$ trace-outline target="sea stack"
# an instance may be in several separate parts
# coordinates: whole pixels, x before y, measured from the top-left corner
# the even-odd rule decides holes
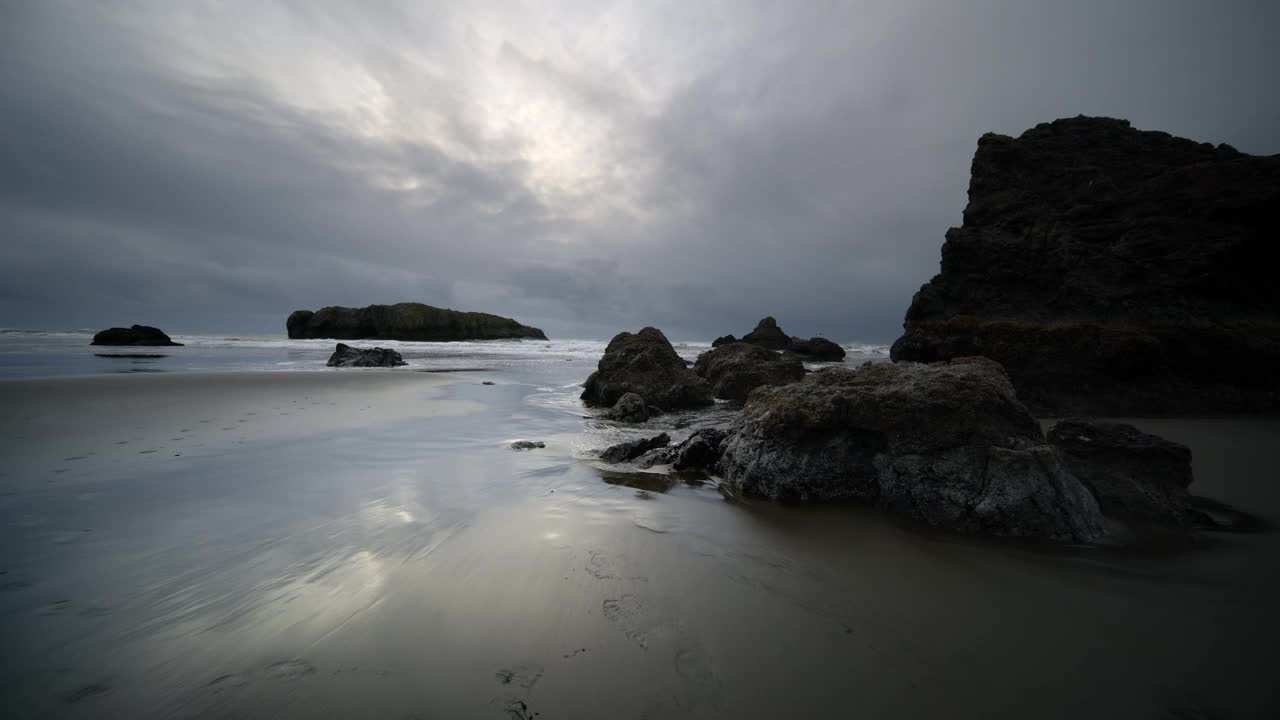
[[[91,344],[106,346],[182,346],[182,343],[173,342],[167,334],[155,327],[138,325],[133,325],[128,328],[116,327],[101,331],[95,334]]]
[[[286,321],[288,336],[295,339],[373,339],[415,341],[450,341],[506,339],[548,339],[542,330],[520,324],[516,320],[485,313],[456,311],[417,303],[400,303],[392,305],[371,305],[363,308],[325,307],[318,311],[298,310],[291,314]]]
[[[892,359],[928,362],[982,354],[1003,364],[1023,401],[1040,414],[1167,414],[1228,411],[1275,411],[1280,403],[1280,285],[1273,277],[1280,260],[1280,156],[1259,157],[1158,132],[1136,130],[1125,120],[1081,116],[1038,125],[1015,138],[989,133],[978,140],[962,227],[947,231],[940,272],[918,291],[906,314],[904,335],[892,346]]]

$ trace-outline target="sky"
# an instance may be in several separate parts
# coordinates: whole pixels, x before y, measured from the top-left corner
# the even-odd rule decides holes
[[[603,337],[653,324],[680,340],[746,333],[761,316],[772,315],[792,334],[871,342],[893,341],[913,293],[936,272],[945,230],[960,223],[976,139],[987,131],[1016,135],[1037,123],[1080,114],[1106,116],[1255,154],[1280,154],[1280,2],[1150,0],[1051,2],[767,2],[694,0],[483,2],[101,2],[0,0],[0,327],[61,329],[149,323],[173,332],[281,333],[292,309],[412,301],[514,317],[555,337]]]

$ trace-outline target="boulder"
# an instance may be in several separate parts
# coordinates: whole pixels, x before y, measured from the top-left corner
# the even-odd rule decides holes
[[[545,443],[541,441],[517,440],[519,441],[512,442],[510,446],[512,450],[528,450],[545,448]]]
[[[1188,447],[1139,430],[1132,425],[1074,419],[1058,421],[1047,433],[1047,440],[1058,452],[1064,467],[1089,488],[1105,515],[1143,526],[1189,531],[1201,514],[1192,509],[1188,488],[1192,481],[1191,452]]]
[[[722,336],[715,339],[712,344],[713,348],[732,343],[738,342],[738,339],[734,335],[730,334],[728,335]]]
[[[1280,225],[1280,155],[1259,157],[1158,132],[1134,130],[1126,120],[1080,116],[1038,125],[1016,138],[987,133],[977,143],[962,226],[948,231],[942,248],[940,273],[918,290],[906,314],[903,336],[892,346],[892,359],[929,362],[979,353],[1003,363],[1023,401],[1040,414],[1148,415],[1280,410],[1280,285],[1273,276],[1280,259],[1274,228]]]
[[[691,436],[676,446],[671,462],[673,470],[682,473],[711,473],[720,459],[722,444],[726,436],[726,431],[718,428],[704,428],[694,432]]]
[[[731,400],[744,401],[752,390],[763,385],[783,385],[798,381],[804,377],[805,372],[802,362],[794,356],[783,355],[756,345],[740,342],[715,348],[699,355],[693,371],[710,384],[715,397]]]
[[[523,325],[512,319],[484,313],[458,311],[438,308],[420,303],[401,303],[392,305],[371,305],[363,308],[325,307],[318,311],[298,310],[291,314],[286,321],[289,338],[376,339],[418,341],[449,341],[503,339],[547,339],[542,330]]]
[[[660,330],[649,326],[634,334],[623,332],[612,339],[598,365],[598,369],[585,382],[581,399],[589,405],[612,407],[625,393],[636,393],[649,405],[656,405],[668,410],[704,406],[714,403],[711,387],[687,367]]]
[[[182,343],[173,342],[167,334],[155,327],[136,325],[126,328],[116,327],[101,331],[95,334],[91,344],[107,346],[182,346]]]
[[[719,469],[730,494],[797,500],[861,500],[939,528],[966,533],[1029,537],[1066,542],[1093,542],[1103,538],[1103,520],[1096,500],[1080,482],[1064,470],[1053,448],[1047,444],[1036,420],[1019,401],[1004,370],[986,358],[961,358],[941,364],[866,364],[857,369],[827,368],[808,375],[803,381],[779,387],[763,387],[752,393],[723,443]]]
[[[649,412],[643,397],[635,393],[625,393],[606,414],[607,419],[623,422],[645,422],[649,416]]]
[[[665,447],[670,443],[670,438],[665,432],[653,437],[624,442],[611,446],[601,453],[601,460],[610,463],[617,463],[626,462],[637,458],[652,450]]]
[[[742,338],[742,342],[748,343],[773,350],[784,350],[790,342],[790,338],[780,329],[776,321],[771,315],[759,321],[756,327],[749,333]]]
[[[406,365],[398,351],[379,347],[371,348],[355,348],[339,342],[326,364],[329,367],[393,367]]]
[[[814,337],[807,340],[797,337],[791,337],[786,350],[800,357],[804,360],[814,362],[839,362],[844,360],[846,352],[839,344],[822,337]]]

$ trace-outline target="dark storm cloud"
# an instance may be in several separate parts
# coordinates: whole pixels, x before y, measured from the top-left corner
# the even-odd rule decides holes
[[[1018,133],[1038,122],[1081,113],[1127,117],[1137,125],[1266,154],[1280,152],[1280,101],[1271,75],[1280,58],[1268,33],[1280,18],[1272,3],[905,3],[549,4],[98,4],[0,3],[0,222],[5,260],[0,270],[0,326],[63,327],[149,322],[179,331],[278,331],[292,308],[414,300],[516,316],[557,336],[601,336],[651,323],[688,338],[745,332],[762,314],[775,314],[791,332],[884,341],[894,338],[912,292],[935,272],[943,233],[960,219],[973,147],[983,131]]]

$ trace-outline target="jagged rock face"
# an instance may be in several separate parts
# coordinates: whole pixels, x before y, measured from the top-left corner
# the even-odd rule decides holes
[[[645,422],[649,416],[649,411],[643,397],[635,393],[626,393],[616,402],[606,415],[608,419],[623,422]]]
[[[182,343],[175,342],[166,334],[157,328],[149,326],[135,325],[128,328],[112,328],[96,333],[91,343],[93,345],[120,346],[182,346]]]
[[[419,341],[443,341],[529,338],[547,340],[546,335],[539,329],[522,325],[515,320],[485,313],[465,312],[439,308],[419,303],[401,303],[392,305],[373,305],[363,308],[327,307],[315,312],[300,310],[291,314],[286,322],[289,338],[380,339]]]
[[[625,394],[634,393],[640,396],[647,405],[670,409],[706,406],[713,403],[711,387],[687,367],[660,330],[649,326],[634,334],[625,332],[615,336],[608,345],[596,371],[585,382],[581,399],[590,405],[611,407]]]
[[[763,385],[783,385],[801,380],[805,374],[803,364],[799,359],[772,351],[756,345],[739,342],[722,346],[701,354],[694,365],[694,372],[710,384],[716,398],[744,401],[752,390]]]
[[[1085,487],[1065,470],[998,364],[984,358],[964,358],[940,364],[867,364],[857,369],[831,368],[812,373],[801,382],[779,387],[765,387],[753,392],[724,440],[719,468],[730,493],[779,499],[812,500],[856,499],[869,502],[926,523],[959,532],[1042,538],[1067,542],[1093,542],[1103,537],[1103,522],[1097,503]]]
[[[1190,530],[1200,514],[1191,508],[1188,488],[1192,481],[1191,452],[1187,446],[1143,432],[1127,424],[1068,419],[1057,422],[1047,433],[1047,439],[1058,451],[1065,468],[1091,490],[1105,515],[1146,526],[1172,530]]]
[[[892,346],[893,359],[929,362],[979,353],[1003,363],[1024,402],[1039,412],[1061,414],[1169,413],[1280,409],[1280,285],[1272,277],[1280,258],[1280,156],[1257,157],[1156,132],[1134,130],[1123,120],[1080,117],[1042,124],[1015,138],[992,134],[981,137],[974,160],[963,226],[947,232],[940,273],[918,291],[906,315],[905,334]]]
[[[737,338],[731,334],[722,336],[715,339],[712,344],[713,348],[732,343],[738,342]]]
[[[784,350],[790,342],[790,338],[780,329],[775,318],[770,316],[762,319],[753,330],[742,338],[742,342],[748,343],[773,350]]]
[[[398,351],[379,347],[371,348],[355,348],[339,342],[326,364],[330,367],[393,367],[406,365]]]
[[[815,362],[832,362],[843,361],[846,354],[844,348],[834,342],[822,337],[815,337],[807,340],[797,337],[791,337],[786,350],[808,361]]]

